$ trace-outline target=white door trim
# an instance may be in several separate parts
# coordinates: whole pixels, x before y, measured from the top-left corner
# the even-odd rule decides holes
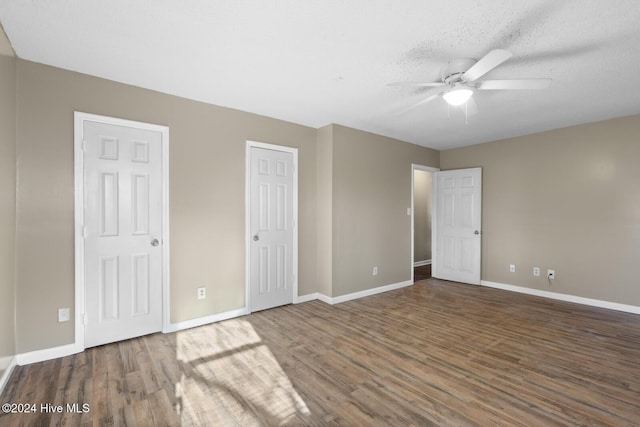
[[[411,281],[413,284],[414,280],[414,262],[415,250],[414,246],[415,244],[414,239],[415,227],[414,204],[414,171],[419,170],[429,172],[437,172],[441,170],[438,168],[430,167],[417,164],[412,164],[411,167],[411,257],[410,261]],[[432,237],[432,259],[433,257],[435,241]],[[433,190],[432,192],[432,200],[433,198]]]
[[[80,351],[85,349],[84,339],[85,335],[84,319],[85,307],[84,259],[84,240],[83,236],[84,216],[84,157],[83,153],[84,123],[88,121],[160,132],[162,140],[162,204],[163,208],[162,243],[162,332],[169,331],[170,322],[169,291],[169,257],[170,253],[169,228],[169,128],[165,126],[85,113],[75,111],[74,116],[74,222],[75,246],[75,308],[74,312],[75,324],[75,347]]]
[[[292,287],[293,297],[293,303],[298,303],[298,195],[298,149],[296,148],[277,145],[248,140],[246,142],[245,169],[245,307],[248,313],[251,309],[250,300],[250,255],[251,223],[250,225],[251,215],[251,148],[260,148],[278,151],[282,152],[291,153],[293,158],[293,283]]]

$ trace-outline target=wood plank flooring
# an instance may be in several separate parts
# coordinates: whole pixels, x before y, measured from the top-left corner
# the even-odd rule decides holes
[[[414,282],[425,280],[432,277],[431,273],[432,267],[431,263],[426,265],[417,267],[414,267]]]
[[[332,306],[317,301],[287,306],[172,334],[156,334],[90,349],[78,355],[15,368],[0,402],[64,405],[63,413],[0,414],[0,426],[124,426],[200,426],[302,425],[415,426],[445,425],[534,426],[583,425],[640,426],[640,316],[486,288],[429,279],[406,288]],[[67,412],[66,404],[88,404],[88,413]]]

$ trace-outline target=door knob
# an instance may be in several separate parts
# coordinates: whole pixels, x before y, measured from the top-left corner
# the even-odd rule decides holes
[[[154,239],[151,241],[151,245],[154,246],[154,247],[159,245],[159,241],[158,239]]]
[[[479,230],[475,230],[474,233],[475,235],[479,235],[480,234]]]
[[[254,241],[258,241],[259,240],[259,236],[258,235],[254,235],[253,238]]]

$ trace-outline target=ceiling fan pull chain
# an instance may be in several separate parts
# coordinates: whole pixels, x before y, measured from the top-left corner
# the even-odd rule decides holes
[[[465,124],[468,125],[468,103],[469,102],[465,103]]]

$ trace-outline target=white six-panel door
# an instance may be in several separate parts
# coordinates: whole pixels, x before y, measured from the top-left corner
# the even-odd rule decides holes
[[[293,303],[294,264],[294,212],[293,207],[294,185],[293,157],[292,153],[255,147],[250,147],[250,242],[249,280],[250,292],[250,310],[255,311]]]
[[[434,208],[433,215],[433,255],[432,276],[438,278],[472,284],[480,284],[481,274],[481,215],[482,171],[480,167],[465,169],[435,172],[433,183]]]
[[[162,137],[160,132],[85,120],[83,128],[84,142],[84,228],[85,348],[161,331],[162,326],[162,187]]]

